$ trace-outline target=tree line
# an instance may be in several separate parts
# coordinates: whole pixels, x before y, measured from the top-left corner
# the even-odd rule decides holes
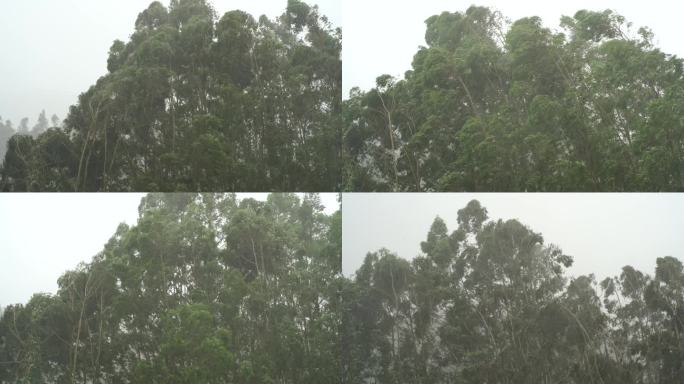
[[[150,194],[141,201],[137,225],[122,225],[93,260],[61,275],[56,294],[35,294],[28,303],[6,306],[0,315],[0,383],[103,383],[473,383],[680,384],[684,369],[684,266],[674,257],[658,258],[653,276],[626,265],[619,275],[597,282],[594,275],[570,277],[566,274],[574,259],[556,246],[544,244],[543,236],[516,220],[489,220],[487,210],[474,200],[458,212],[458,228],[450,232],[442,219],[436,217],[421,247],[422,254],[409,262],[386,250],[369,253],[352,279],[341,276],[341,212],[325,215],[317,195],[271,194],[265,203],[250,199],[238,200],[232,194]]]
[[[543,236],[516,220],[489,220],[486,209],[476,199],[458,212],[458,228],[450,233],[444,221],[436,217],[421,247],[422,254],[409,262],[385,249],[368,254],[352,280],[347,280],[342,295],[342,347],[343,383],[486,383],[649,384],[682,383],[684,376],[684,271],[681,260],[671,257],[658,258],[654,276],[627,266],[616,276],[597,282],[594,275],[569,277],[565,273],[574,261],[557,246],[544,244]]]
[[[376,87],[365,92],[355,88],[344,103],[344,189],[357,191],[684,191],[684,63],[681,58],[661,51],[653,43],[654,34],[647,28],[634,29],[623,17],[609,10],[598,12],[581,10],[572,17],[562,17],[559,32],[543,27],[540,17],[526,17],[509,24],[500,13],[485,7],[472,6],[464,12],[445,12],[426,19],[425,46],[419,49],[403,79],[384,75],[377,78]]]
[[[23,118],[15,130],[14,125],[11,120],[3,120],[0,115],[0,164],[2,164],[5,158],[5,154],[7,150],[7,144],[10,138],[16,134],[23,135],[29,135],[35,138],[52,127],[59,127],[61,123],[59,117],[53,114],[48,122],[45,110],[43,110],[38,116],[36,124],[31,128],[29,128],[29,118]]]
[[[301,199],[293,194],[271,194],[265,202],[248,199],[238,200],[234,194],[150,194],[141,200],[137,225],[121,224],[104,248],[88,262],[64,273],[58,280],[59,288],[55,294],[36,293],[27,304],[7,305],[0,316],[0,383],[330,383],[339,381],[340,365],[338,336],[340,325],[338,288],[341,284],[341,213],[325,214],[318,195],[310,194]]]
[[[149,191],[181,192],[241,190],[274,191],[338,191],[341,148],[341,29],[335,28],[317,8],[297,0],[288,0],[285,12],[274,20],[262,15],[258,20],[243,11],[230,11],[219,17],[207,0],[171,0],[169,8],[156,1],[139,14],[129,42],[114,41],[107,60],[108,73],[78,97],[78,103],[72,106],[62,128],[48,131],[36,137],[13,136],[9,141],[4,167],[0,172],[0,189],[7,191]]]

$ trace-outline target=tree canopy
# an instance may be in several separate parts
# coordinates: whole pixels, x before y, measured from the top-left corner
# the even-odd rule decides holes
[[[378,77],[376,87],[366,92],[354,88],[344,104],[344,186],[345,190],[419,191],[684,191],[684,69],[682,59],[662,52],[653,43],[653,34],[645,27],[635,32],[623,17],[609,10],[601,12],[581,10],[572,17],[562,17],[560,32],[546,28],[539,17],[524,18],[508,24],[500,13],[485,7],[472,6],[464,12],[442,13],[426,20],[425,46],[420,48],[413,58],[412,67],[401,80],[385,75]]]
[[[516,220],[489,220],[486,208],[473,201],[458,212],[458,228],[450,233],[441,217],[435,219],[421,247],[422,253],[410,262],[384,249],[368,254],[352,280],[347,280],[342,295],[342,355],[343,383],[490,383],[645,384],[680,383],[684,374],[684,270],[681,261],[672,257],[659,258],[653,277],[627,265],[620,274],[597,283],[594,275],[568,277],[566,271],[574,261],[557,246],[544,244],[543,236]]]
[[[115,41],[109,50],[108,72],[78,98],[78,103],[71,107],[63,128],[41,135],[32,141],[17,136],[9,142],[0,188],[7,191],[294,191],[331,191],[339,189],[341,145],[341,30],[333,27],[317,8],[296,0],[288,0],[285,12],[273,21],[263,15],[258,19],[237,9],[219,17],[207,0],[172,0],[168,8],[156,1],[139,14],[129,42]]]
[[[54,294],[35,294],[27,304],[8,305],[0,315],[0,383],[329,383],[338,382],[340,362],[338,347],[339,309],[338,288],[341,284],[341,213],[324,214],[318,195],[271,194],[265,202],[248,199],[237,200],[232,194],[150,194],[141,201],[137,225],[121,224],[104,248],[88,262],[64,273],[58,280],[59,290]]]

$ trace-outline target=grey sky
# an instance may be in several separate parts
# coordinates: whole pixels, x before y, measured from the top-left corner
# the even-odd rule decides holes
[[[109,49],[115,39],[127,41],[134,28],[134,24],[138,14],[150,4],[151,0],[5,0],[0,3],[0,46],[2,53],[0,64],[0,116],[13,121],[15,129],[21,118],[28,117],[32,126],[41,110],[45,109],[49,118],[54,112],[62,119],[66,117],[69,106],[77,102],[77,96],[88,89],[98,78],[106,73],[106,63]],[[283,14],[288,0],[210,0],[220,15],[234,9],[241,9],[257,17],[263,14],[273,18]],[[341,0],[309,0],[308,4],[318,4],[322,14],[327,16],[336,27],[342,24]],[[166,6],[170,0],[161,0]]]
[[[435,217],[439,215],[446,222],[450,233],[457,228],[457,211],[473,199],[478,199],[488,210],[490,219],[517,219],[534,231],[542,234],[546,244],[556,244],[567,254],[574,257],[575,262],[570,271],[571,275],[596,274],[597,278],[618,275],[624,265],[630,265],[652,275],[657,257],[672,256],[684,261],[684,194],[423,194],[343,194],[343,272],[350,277],[362,263],[366,253],[384,247],[407,259],[411,259],[420,253],[420,242],[424,240]]]
[[[357,86],[365,90],[373,87],[378,76],[384,74],[402,77],[405,71],[411,68],[412,59],[419,46],[424,45],[425,21],[430,16],[446,11],[464,11],[472,4],[488,6],[501,11],[507,18],[514,20],[529,16],[541,16],[547,27],[558,28],[561,15],[572,15],[580,9],[600,10],[612,9],[623,15],[637,27],[648,26],[654,31],[658,46],[668,53],[684,56],[684,45],[680,44],[683,30],[681,18],[684,3],[667,0],[635,1],[605,0],[575,0],[571,1],[523,0],[514,1],[506,0],[422,0],[418,1],[366,0],[343,0],[344,27],[343,75],[343,92],[346,99],[351,88]]]
[[[81,262],[88,261],[103,248],[121,222],[133,225],[137,222],[137,210],[140,200],[146,194],[0,194],[0,308],[10,304],[27,302],[34,293],[41,292],[55,293],[57,286],[57,279],[64,272],[75,267]],[[339,209],[336,193],[320,194],[326,213],[331,213]],[[264,201],[268,194],[262,193],[238,193],[238,199],[251,198]]]

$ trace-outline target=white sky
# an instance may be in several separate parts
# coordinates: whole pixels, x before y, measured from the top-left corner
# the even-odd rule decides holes
[[[457,211],[466,206],[470,200],[477,199],[488,211],[490,219],[517,219],[534,231],[542,234],[546,244],[556,244],[567,254],[574,257],[575,262],[569,273],[574,276],[593,273],[600,279],[620,274],[622,266],[629,265],[652,275],[657,257],[672,256],[684,261],[684,194],[426,194],[343,194],[343,273],[350,277],[360,267],[367,252],[385,247],[406,259],[411,259],[420,253],[420,242],[425,240],[434,218],[439,215],[446,223],[450,233],[457,228]]]
[[[87,262],[103,248],[121,222],[133,225],[137,222],[139,201],[145,194],[63,194],[0,194],[0,308],[15,303],[26,303],[34,293],[43,292],[54,293],[57,289],[57,280],[62,273],[77,266],[81,262]],[[320,194],[326,213],[332,213],[339,209],[336,193]],[[251,198],[264,201],[268,193],[239,193],[238,199]]]
[[[684,8],[684,3],[668,0],[637,1],[633,0],[584,0],[562,1],[534,0],[484,0],[478,1],[446,0],[395,1],[387,0],[343,0],[344,25],[343,78],[343,94],[346,99],[351,88],[358,85],[363,91],[373,87],[378,76],[388,74],[401,78],[411,67],[412,58],[419,46],[424,45],[425,26],[424,21],[431,16],[446,11],[453,12],[458,11],[463,12],[472,4],[487,6],[502,12],[504,16],[512,20],[530,16],[540,16],[547,27],[559,29],[561,15],[573,16],[579,9],[599,10],[612,9],[623,15],[637,27],[648,26],[654,31],[657,45],[668,53],[684,56],[684,46],[680,43],[684,30],[681,18]]]
[[[4,120],[11,119],[16,129],[21,118],[29,117],[31,127],[35,122],[41,110],[45,109],[49,118],[54,112],[63,120],[66,116],[69,106],[76,103],[79,94],[86,91],[98,78],[106,73],[108,51],[115,39],[127,41],[134,28],[137,15],[150,4],[152,0],[2,0],[0,4],[0,114]],[[257,17],[264,14],[272,18],[279,16],[285,11],[287,0],[210,0],[219,15],[234,9],[241,9]],[[326,15],[335,27],[342,24],[340,0],[308,0],[307,4],[318,4],[322,15]],[[167,6],[170,0],[160,0]]]

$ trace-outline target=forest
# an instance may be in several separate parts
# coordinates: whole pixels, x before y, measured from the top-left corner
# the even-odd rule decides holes
[[[598,12],[581,10],[572,17],[562,17],[559,31],[546,28],[539,17],[528,17],[509,23],[500,12],[473,5],[464,12],[445,12],[426,19],[425,46],[418,49],[403,80],[385,74],[377,78],[376,87],[367,91],[353,89],[344,104],[344,154],[343,189],[350,191],[679,191],[684,190],[684,67],[682,58],[663,52],[655,46],[653,33],[646,27],[636,29],[621,16],[609,10]]]
[[[11,137],[15,135],[29,135],[35,138],[51,128],[60,126],[61,122],[58,116],[53,114],[48,122],[48,118],[44,109],[39,115],[36,123],[33,127],[29,128],[29,118],[25,118],[21,119],[19,124],[15,131],[14,125],[10,119],[4,121],[0,115],[0,167],[4,160],[7,149],[7,144]]]
[[[339,345],[341,272],[341,212],[324,214],[319,195],[271,194],[266,201],[239,199],[233,194],[206,194],[149,194],[140,202],[137,225],[121,224],[100,253],[60,276],[56,294],[36,293],[28,303],[6,306],[0,317],[0,383],[278,383],[339,383],[340,371]]]
[[[318,8],[296,0],[289,0],[283,14],[273,21],[264,15],[257,19],[240,10],[230,11],[219,17],[207,0],[171,0],[168,8],[156,0],[140,13],[129,41],[114,41],[106,59],[108,72],[80,96],[70,110],[62,126],[35,136],[15,135],[9,140],[0,175],[0,191],[143,191],[147,192],[266,191],[339,191],[341,162],[341,28],[334,28]]]
[[[644,384],[676,384],[684,381],[684,269],[681,261],[672,257],[658,258],[653,276],[627,266],[616,276],[597,282],[594,275],[569,277],[567,271],[574,261],[557,246],[544,244],[543,236],[516,220],[489,220],[486,208],[475,199],[458,212],[458,228],[450,233],[444,221],[437,216],[421,246],[422,254],[409,262],[385,249],[369,253],[353,278],[344,282],[342,314],[342,345],[343,383],[436,383]]]

